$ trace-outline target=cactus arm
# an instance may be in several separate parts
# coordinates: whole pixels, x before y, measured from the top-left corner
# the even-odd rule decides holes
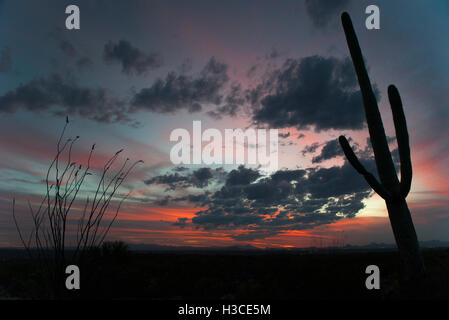
[[[400,95],[397,89],[394,85],[390,85],[388,89],[388,94],[393,116],[394,125],[396,134],[400,159],[401,180],[400,185],[400,190],[401,196],[405,198],[408,194],[411,188],[412,174],[412,169],[410,149],[406,120]]]
[[[381,117],[375,96],[373,92],[368,74],[364,62],[360,47],[350,18],[347,13],[342,13],[342,22],[347,42],[356,72],[362,95],[368,127],[375,157],[376,164],[380,179],[385,188],[391,192],[399,188],[399,183],[387,141]]]
[[[343,136],[339,136],[339,142],[341,146],[346,157],[350,163],[356,170],[359,174],[363,175],[365,179],[372,189],[384,199],[389,199],[390,195],[388,191],[384,188],[370,172],[368,172],[360,162],[350,146],[348,140]]]

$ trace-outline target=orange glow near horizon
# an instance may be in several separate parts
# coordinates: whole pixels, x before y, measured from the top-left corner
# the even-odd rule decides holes
[[[181,208],[159,207],[151,207],[149,208],[141,208],[141,213],[129,212],[125,212],[127,211],[120,212],[120,219],[122,220],[151,221],[164,220],[173,222],[177,221],[177,218],[186,218],[191,219],[196,212],[206,209],[204,208]]]
[[[140,228],[121,228],[116,226],[111,229],[111,235],[114,239],[117,237],[132,243],[151,243],[160,245],[181,246],[218,246],[249,245],[260,248],[273,248],[308,247],[343,246],[349,243],[346,235],[353,233],[363,234],[373,228],[380,228],[385,230],[385,232],[390,232],[389,227],[389,221],[387,217],[356,217],[349,219],[342,219],[332,224],[319,226],[308,230],[289,230],[283,231],[276,235],[270,236],[263,239],[258,239],[242,241],[236,241],[232,236],[247,234],[249,230],[216,230],[212,231],[200,229],[185,228],[168,229],[159,230]],[[186,213],[190,211],[183,211]]]

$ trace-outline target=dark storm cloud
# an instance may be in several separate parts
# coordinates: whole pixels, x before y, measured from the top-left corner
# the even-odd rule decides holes
[[[338,139],[334,139],[326,142],[319,155],[312,158],[312,163],[318,163],[343,155],[343,152],[340,146]]]
[[[271,179],[275,182],[288,181],[299,181],[304,178],[305,174],[306,175],[307,171],[302,169],[297,169],[295,170],[280,170],[276,172],[271,175]]]
[[[192,182],[194,186],[199,187],[204,187],[208,185],[210,180],[213,176],[212,170],[209,168],[205,167],[194,171],[192,175]]]
[[[207,210],[198,211],[192,221],[193,225],[207,229],[231,229],[236,228],[245,229],[262,232],[253,235],[265,236],[286,230],[300,230],[334,222],[343,217],[352,217],[364,207],[362,200],[369,196],[370,190],[363,178],[346,162],[342,167],[334,167],[326,169],[290,170],[279,171],[270,176],[248,184],[226,185],[210,197]]]
[[[145,53],[139,49],[132,46],[127,40],[121,40],[117,43],[110,41],[104,45],[103,60],[108,63],[117,63],[121,64],[123,73],[128,74],[135,74],[139,75],[144,74],[149,70],[157,68],[162,65],[162,59],[160,55],[156,53]]]
[[[333,20],[337,20],[341,14],[351,1],[352,0],[334,0],[330,1],[326,0],[305,0],[306,11],[311,19],[313,23],[317,28],[321,28],[325,27]]]
[[[16,112],[19,108],[26,109],[33,112],[39,112],[48,110],[53,112],[58,115],[64,116],[68,114],[74,114],[100,122],[129,122],[123,102],[109,96],[107,90],[103,88],[91,88],[79,86],[76,82],[68,80],[56,74],[54,74],[46,78],[37,78],[19,86],[15,89],[7,92],[0,97],[0,112],[11,113]]]
[[[163,185],[167,185],[169,189],[174,190],[177,188],[183,188],[192,187],[201,188],[206,187],[215,176],[219,173],[220,169],[213,170],[207,167],[201,168],[198,169],[183,175],[178,173],[186,170],[179,171],[179,167],[174,169],[175,173],[171,174],[160,175],[144,181],[145,184],[149,185],[158,184]]]
[[[174,190],[175,189],[179,186],[186,187],[190,185],[188,182],[188,177],[186,176],[180,175],[180,174],[176,172],[177,173],[157,176],[150,179],[144,181],[144,183],[148,185],[159,184],[167,185],[170,189]]]
[[[194,77],[181,74],[180,76],[174,72],[170,72],[165,79],[158,79],[151,87],[142,89],[133,97],[132,102],[133,110],[146,110],[159,113],[172,113],[184,109],[194,112],[200,111],[203,104],[210,104],[221,105],[223,98],[221,91],[229,79],[227,72],[229,67],[212,57],[198,76]]]
[[[172,200],[175,202],[179,202],[184,201],[195,204],[196,205],[201,205],[199,206],[206,205],[209,201],[209,197],[210,193],[211,192],[207,191],[201,194],[191,194],[181,197],[173,198]]]
[[[0,73],[3,73],[10,72],[12,68],[12,49],[6,47],[2,49],[0,53]]]
[[[364,117],[362,99],[351,61],[347,58],[342,60],[332,57],[311,56],[301,59],[288,59],[280,69],[272,72],[263,83],[247,94],[249,102],[253,104],[253,119],[255,123],[265,123],[275,128],[290,127],[295,127],[299,129],[306,129],[313,126],[316,131],[332,129],[361,129],[364,125]]]
[[[257,170],[242,166],[227,173],[221,188],[214,192],[208,191],[202,194],[188,195],[171,200],[176,201],[187,201],[206,208],[206,209],[196,212],[190,223],[194,226],[208,230],[217,229],[231,230],[235,229],[246,230],[242,233],[235,235],[233,239],[240,240],[262,238],[274,235],[287,230],[300,230],[313,228],[320,225],[332,223],[344,217],[348,218],[352,217],[364,207],[363,200],[370,196],[370,189],[363,178],[352,167],[349,163],[345,162],[342,166],[336,166],[328,168],[315,168],[291,170],[280,170],[268,176],[264,176]],[[361,158],[362,162],[366,168],[374,173],[375,166],[372,160]],[[186,224],[188,220],[183,220],[182,225]]]
[[[225,185],[229,186],[238,185],[247,185],[254,181],[258,178],[260,177],[260,173],[256,169],[246,168],[242,165],[236,169],[232,170],[227,176]]]
[[[304,155],[308,153],[315,153],[317,149],[321,146],[323,146],[319,154],[312,158],[312,162],[313,164],[324,162],[322,161],[333,159],[337,157],[344,156],[344,154],[338,141],[338,139],[334,139],[323,143],[322,144],[316,143],[306,146],[302,152]],[[348,140],[355,154],[362,160],[367,161],[374,162],[374,154],[369,136],[367,139],[365,148],[361,148],[359,144],[353,141],[351,137],[349,137]],[[395,165],[398,166],[400,165],[400,160],[398,151],[397,147],[391,150],[392,157]],[[395,138],[389,137],[387,135],[387,140],[390,146],[395,142]]]
[[[369,187],[363,177],[357,173],[353,167],[347,162],[343,166],[339,167],[336,166],[327,168],[310,169],[305,190],[314,198],[318,199],[335,197],[341,195],[358,193],[368,191]],[[363,160],[362,158],[362,163],[367,170],[375,174],[375,166],[373,161]]]
[[[180,172],[187,171],[188,169],[187,167],[179,166],[180,167],[176,167],[172,169],[172,170],[176,172]]]
[[[306,145],[303,149],[302,152],[303,156],[310,153],[315,153],[316,151],[320,146],[321,145],[317,142],[314,142],[314,143],[310,145]]]
[[[243,104],[245,103],[245,97],[244,93],[240,84],[236,83],[231,86],[230,91],[224,99],[224,105],[219,106],[214,110],[210,111],[206,113],[213,118],[218,120],[225,116],[235,117]]]
[[[210,200],[210,196],[211,192],[207,191],[204,192],[200,194],[189,194],[182,196],[178,197],[174,197],[168,196],[164,199],[168,199],[168,202],[164,204],[167,205],[169,201],[170,202],[175,203],[180,203],[184,202],[184,204],[189,206],[193,204],[196,206],[207,206]]]

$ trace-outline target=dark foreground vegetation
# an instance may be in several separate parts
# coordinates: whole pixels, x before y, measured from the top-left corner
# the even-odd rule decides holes
[[[449,299],[449,249],[426,249],[423,253],[428,273],[425,286],[414,291],[414,285],[401,280],[400,273],[401,264],[397,251],[365,251],[335,250],[331,252],[284,252],[280,251],[242,252],[155,252],[151,253],[131,252],[125,248],[114,250],[104,248],[91,256],[88,266],[81,266],[81,289],[77,291],[65,291],[63,298],[112,299],[362,299],[402,299],[412,298],[435,299]],[[32,260],[12,255],[12,251],[2,250],[1,254],[0,273],[0,298],[12,297],[30,299],[45,299],[49,298],[43,276]],[[367,290],[365,286],[366,275],[365,268],[372,264],[378,265],[381,272],[381,290]]]

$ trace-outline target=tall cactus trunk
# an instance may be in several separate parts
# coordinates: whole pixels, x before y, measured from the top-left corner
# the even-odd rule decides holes
[[[404,111],[399,93],[395,86],[391,85],[387,90],[392,111],[398,146],[400,161],[401,181],[398,179],[387,140],[380,113],[365,66],[361,50],[350,18],[347,13],[343,13],[342,22],[351,56],[356,72],[362,95],[366,118],[378,173],[380,181],[363,167],[344,136],[339,136],[339,141],[346,157],[351,164],[365,179],[370,186],[385,200],[395,239],[403,262],[407,277],[415,279],[420,278],[425,272],[424,264],[422,259],[416,234],[409,209],[405,200],[410,190],[412,178],[412,168],[408,133]]]
[[[393,201],[386,201],[386,203],[393,232],[405,269],[406,274],[412,278],[420,277],[424,272],[424,265],[423,260],[419,251],[419,247],[418,240],[410,213],[405,199],[400,199]]]

